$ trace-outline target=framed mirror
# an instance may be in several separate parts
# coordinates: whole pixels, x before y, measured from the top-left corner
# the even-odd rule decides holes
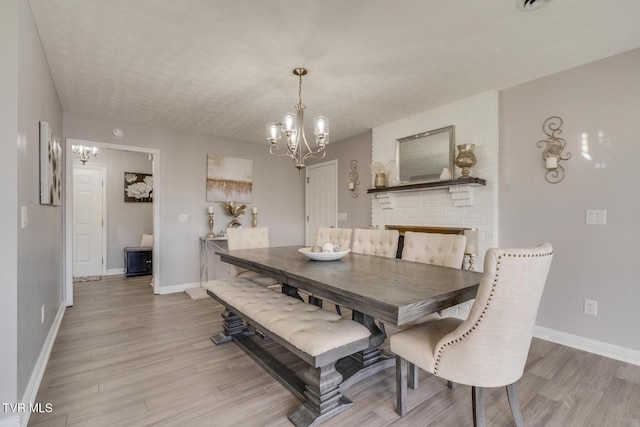
[[[401,183],[408,183],[438,181],[444,168],[448,168],[453,179],[455,150],[455,125],[444,127],[397,139],[396,156],[396,163],[398,167],[399,179]]]

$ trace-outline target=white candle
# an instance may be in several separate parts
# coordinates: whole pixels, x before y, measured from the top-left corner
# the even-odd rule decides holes
[[[258,212],[258,211],[257,207],[253,207],[252,209],[252,213],[255,214],[259,213]]]
[[[208,209],[208,213],[213,214],[211,213],[215,213],[214,212],[213,206],[209,206]]]
[[[549,169],[556,169],[558,166],[558,158],[554,156],[552,156],[546,158],[546,168]]]

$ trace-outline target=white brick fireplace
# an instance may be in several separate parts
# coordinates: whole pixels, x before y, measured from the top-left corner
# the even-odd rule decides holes
[[[472,169],[472,176],[486,179],[487,185],[468,189],[455,187],[403,192],[398,191],[372,194],[372,224],[381,228],[387,225],[409,225],[479,228],[480,253],[476,259],[476,271],[482,270],[485,250],[498,244],[498,186],[499,102],[498,91],[490,91],[380,126],[373,129],[372,158],[374,162],[385,163],[395,158],[396,139],[406,136],[455,124],[455,145],[471,143],[476,145],[475,152],[478,164]],[[456,167],[456,178],[461,173]]]

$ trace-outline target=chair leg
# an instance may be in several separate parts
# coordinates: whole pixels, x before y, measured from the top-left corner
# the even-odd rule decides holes
[[[484,399],[484,387],[478,387],[472,386],[472,399],[473,415],[473,419],[474,427],[485,427]]]
[[[409,362],[408,382],[408,386],[412,389],[417,389],[419,384],[419,368],[413,364]]]
[[[506,386],[508,399],[512,415],[516,426],[519,427],[524,427],[524,422],[519,403],[517,386],[517,382]]]
[[[396,395],[397,399],[396,408],[397,413],[402,417],[407,414],[407,405],[406,401],[407,389],[407,374],[409,362],[399,356],[396,356]]]
[[[447,387],[452,390],[455,389],[456,385],[457,384],[451,381],[447,381]]]

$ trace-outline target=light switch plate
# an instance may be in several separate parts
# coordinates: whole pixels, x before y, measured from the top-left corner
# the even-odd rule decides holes
[[[184,223],[188,222],[188,215],[186,214],[180,214],[178,220],[179,218],[179,222]]]
[[[606,225],[606,210],[586,210],[586,224],[591,225]]]
[[[338,213],[338,220],[341,221],[346,221],[347,219],[347,213],[345,212],[342,212]]]
[[[26,228],[28,224],[28,209],[26,206],[22,206],[21,209],[21,228]]]

